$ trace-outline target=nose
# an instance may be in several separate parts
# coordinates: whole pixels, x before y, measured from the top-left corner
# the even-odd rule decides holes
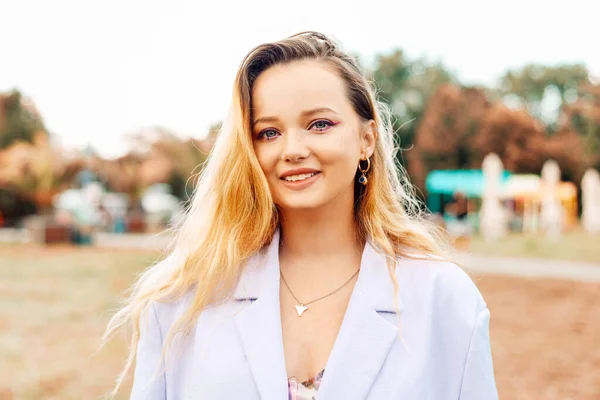
[[[291,131],[284,135],[283,139],[284,145],[281,155],[281,160],[289,162],[296,162],[300,160],[308,158],[310,154],[310,151],[304,140],[303,132]]]

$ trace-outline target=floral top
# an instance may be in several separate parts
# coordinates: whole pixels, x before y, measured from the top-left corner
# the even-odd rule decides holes
[[[321,383],[322,378],[325,371],[323,370],[314,377],[307,380],[303,382],[298,382],[298,380],[295,376],[288,379],[288,384],[289,400],[312,400],[316,399],[316,396]]]

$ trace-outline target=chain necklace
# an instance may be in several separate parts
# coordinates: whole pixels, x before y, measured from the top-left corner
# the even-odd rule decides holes
[[[344,284],[330,293],[318,298],[308,302],[304,303],[300,302],[294,294],[287,283],[280,269],[280,273],[281,277],[285,285],[292,296],[299,304],[295,306],[297,312],[299,317],[301,317],[305,311],[309,308],[308,305],[328,297],[336,293],[343,288],[360,272],[360,267]]]

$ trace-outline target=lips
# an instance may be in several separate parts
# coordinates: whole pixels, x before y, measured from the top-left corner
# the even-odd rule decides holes
[[[295,169],[286,171],[282,174],[280,175],[280,179],[284,180],[289,181],[289,179],[285,179],[291,177],[296,178],[300,176],[310,175],[304,178],[305,179],[316,174],[320,173],[320,171],[315,169],[309,168],[301,168],[299,169]]]
[[[286,181],[291,182],[301,181],[309,178],[316,175],[319,172],[315,172],[311,173],[302,174],[294,175],[290,175],[280,179],[282,179]]]
[[[295,191],[300,191],[312,186],[315,182],[319,180],[321,176],[321,172],[316,170],[309,170],[305,169],[303,170],[298,170],[288,171],[280,177],[281,182],[287,189]]]

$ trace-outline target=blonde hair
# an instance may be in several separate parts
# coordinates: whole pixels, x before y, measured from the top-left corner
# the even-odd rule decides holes
[[[118,378],[115,393],[134,362],[140,331],[140,324],[152,302],[176,300],[186,293],[192,292],[189,308],[172,326],[166,337],[163,349],[163,360],[175,335],[181,334],[185,337],[193,328],[202,310],[208,306],[227,299],[232,293],[246,261],[271,241],[280,220],[266,180],[254,152],[251,135],[252,107],[252,87],[258,76],[273,65],[308,59],[318,60],[334,68],[346,84],[347,94],[358,116],[365,121],[374,120],[377,126],[377,138],[367,185],[355,184],[355,212],[359,236],[372,242],[388,259],[388,268],[397,294],[399,290],[395,275],[397,257],[440,257],[445,253],[443,243],[433,223],[424,218],[405,171],[396,162],[394,137],[387,108],[376,101],[374,90],[354,59],[343,52],[334,41],[322,34],[314,32],[303,32],[280,41],[261,45],[253,49],[243,60],[236,77],[230,114],[221,129],[212,152],[199,177],[191,204],[181,225],[175,229],[176,235],[167,257],[144,272],[133,288],[131,296],[109,322],[104,341],[122,326],[132,326],[129,354],[124,370]]]

